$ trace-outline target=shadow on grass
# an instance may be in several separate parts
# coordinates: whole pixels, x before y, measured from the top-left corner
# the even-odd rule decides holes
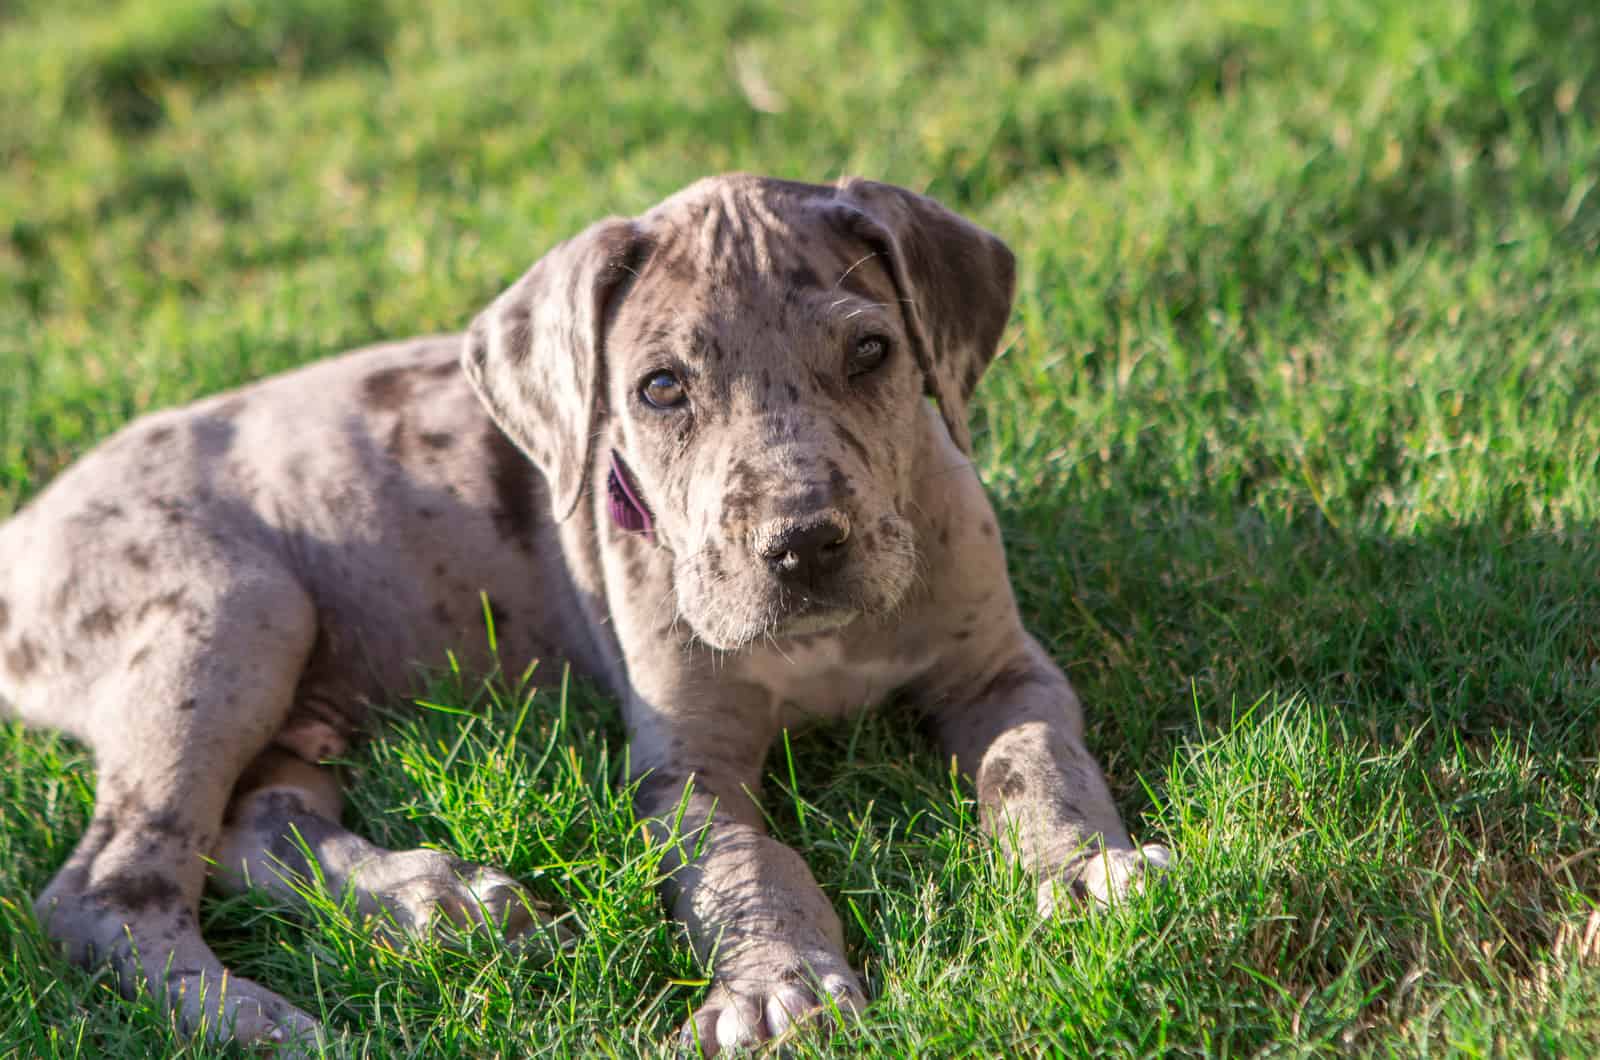
[[[67,85],[67,103],[74,107],[92,106],[100,111],[114,130],[127,135],[147,132],[163,122],[167,111],[162,92],[171,85],[204,97],[269,70],[287,70],[313,75],[347,63],[380,63],[395,22],[383,3],[360,0],[295,0],[264,3],[238,3],[231,0],[190,0],[177,5],[125,4],[95,32],[90,32]]]
[[[1067,667],[1088,711],[1089,738],[1136,838],[1173,845],[1178,867],[1147,910],[1129,914],[1152,944],[1114,951],[1125,1007],[1096,1032],[1135,1042],[1159,1022],[1174,1042],[1226,1042],[1239,1052],[1327,1032],[1346,1043],[1389,1041],[1454,997],[1486,1010],[1541,1012],[1573,965],[1571,936],[1600,898],[1600,860],[1592,846],[1600,809],[1600,551],[1594,531],[1509,533],[1495,526],[1445,526],[1398,537],[1342,532],[1316,517],[1271,527],[1252,510],[1175,496],[1166,511],[1101,502],[1091,517],[1072,517],[1070,501],[1036,495],[1000,509],[1026,623]],[[811,845],[806,857],[848,905],[845,925],[855,959],[877,966],[909,892],[961,916],[928,914],[911,935],[940,959],[977,975],[1002,959],[966,937],[996,911],[979,884],[991,847],[972,830],[961,841],[939,836],[955,820],[972,820],[970,785],[954,787],[932,741],[919,735],[903,707],[867,719],[798,735],[769,762],[769,800],[779,835],[803,848],[833,821],[835,842]],[[1093,930],[1068,926],[1064,942],[1035,939],[1046,963],[1085,960]],[[1077,1020],[1030,1015],[1031,1040],[1073,1043]],[[1204,968],[1205,982],[1186,979],[1166,1012],[1149,998],[1176,968]],[[899,851],[856,858],[835,841],[855,831]]]

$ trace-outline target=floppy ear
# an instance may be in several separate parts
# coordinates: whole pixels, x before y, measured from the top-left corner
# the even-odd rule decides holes
[[[895,186],[848,177],[840,183],[836,199],[849,209],[856,232],[887,258],[929,396],[935,398],[952,439],[965,452],[972,450],[966,410],[979,378],[995,356],[998,343],[1010,313],[1014,289],[1015,259],[1008,247],[996,237],[928,198]]]
[[[552,249],[473,321],[463,343],[462,362],[467,376],[498,426],[542,471],[549,485],[554,516],[559,520],[569,517],[589,477],[592,444],[604,382],[604,333],[611,305],[635,274],[645,239],[632,221],[616,218],[600,221]]]

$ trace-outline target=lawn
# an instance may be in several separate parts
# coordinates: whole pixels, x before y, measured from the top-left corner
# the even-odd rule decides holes
[[[0,6],[0,515],[23,503],[72,459],[134,416],[372,340],[457,328],[552,243],[604,213],[636,212],[697,176],[734,167],[817,181],[857,173],[922,188],[1004,236],[1020,257],[1019,295],[1003,355],[981,385],[975,421],[979,465],[997,506],[1026,620],[1072,677],[1090,713],[1089,736],[1134,832],[1179,852],[1167,883],[1110,912],[1037,922],[1030,887],[976,830],[972,797],[902,711],[796,735],[769,763],[772,826],[807,850],[876,1002],[849,1036],[800,1050],[899,1055],[1349,1053],[1585,1056],[1600,1050],[1600,11],[1591,0],[1003,2],[753,5],[736,2],[448,5],[407,0],[15,0]],[[334,894],[305,919],[260,898],[207,901],[201,919],[223,959],[325,1019],[343,1056],[653,1052],[704,992],[704,975],[655,900],[656,856],[635,824],[619,774],[626,748],[616,706],[575,679],[564,692],[522,693],[517,674],[460,674],[438,667],[431,707],[396,703],[381,738],[359,753],[349,822],[386,845],[434,844],[503,865],[572,915],[578,940],[566,951],[380,947]],[[0,725],[0,1057],[213,1055],[176,1037],[159,1009],[53,957],[28,909],[85,824],[94,784],[79,746]]]

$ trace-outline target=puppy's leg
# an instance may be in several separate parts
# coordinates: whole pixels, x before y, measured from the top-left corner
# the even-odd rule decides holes
[[[147,987],[175,1011],[183,1027],[215,1040],[280,1041],[314,1035],[316,1022],[270,990],[228,973],[199,936],[197,905],[229,791],[243,766],[268,742],[285,716],[316,629],[312,603],[293,582],[255,565],[229,584],[219,572],[152,590],[121,666],[106,670],[95,683],[82,728],[93,746],[99,774],[95,811],[85,836],[35,904],[40,925],[80,964],[110,962],[129,995]]]
[[[667,876],[666,896],[675,916],[686,925],[700,958],[714,967],[715,982],[708,996],[682,1030],[682,1043],[710,1054],[778,1036],[794,1024],[830,1013],[834,1004],[847,1013],[859,1012],[865,1005],[864,993],[844,954],[842,927],[834,910],[798,853],[767,835],[762,816],[754,801],[766,744],[734,747],[742,734],[732,727],[718,734],[715,758],[678,755],[672,762],[650,770],[640,784],[636,802],[639,817],[651,819],[657,835],[665,837],[674,822],[678,832],[662,863]],[[665,745],[688,746],[682,735],[666,739]]]
[[[1135,847],[1124,828],[1100,769],[1084,746],[1081,709],[1067,679],[1031,637],[1021,656],[1002,668],[975,695],[952,695],[935,714],[945,753],[956,757],[959,770],[976,780],[981,815],[987,829],[1005,844],[1008,854],[1040,875],[1039,912],[1048,916],[1066,894],[1108,903],[1138,884],[1149,869],[1165,869],[1172,855],[1164,846]]]
[[[306,883],[319,874],[331,894],[354,893],[359,914],[384,918],[409,935],[422,934],[446,920],[459,927],[491,926],[512,938],[549,919],[513,879],[497,869],[474,865],[435,850],[387,851],[339,826],[342,800],[338,779],[331,768],[313,765],[282,751],[270,748],[253,764],[233,795],[223,836],[216,850],[216,882],[232,891],[257,886],[288,902],[299,904]],[[317,864],[307,864],[305,850]]]

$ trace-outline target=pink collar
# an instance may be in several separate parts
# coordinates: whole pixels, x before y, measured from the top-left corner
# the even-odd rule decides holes
[[[653,518],[630,481],[628,472],[614,448],[611,452],[611,463],[607,484],[609,512],[614,522],[625,531],[644,534],[651,543],[655,542]]]

